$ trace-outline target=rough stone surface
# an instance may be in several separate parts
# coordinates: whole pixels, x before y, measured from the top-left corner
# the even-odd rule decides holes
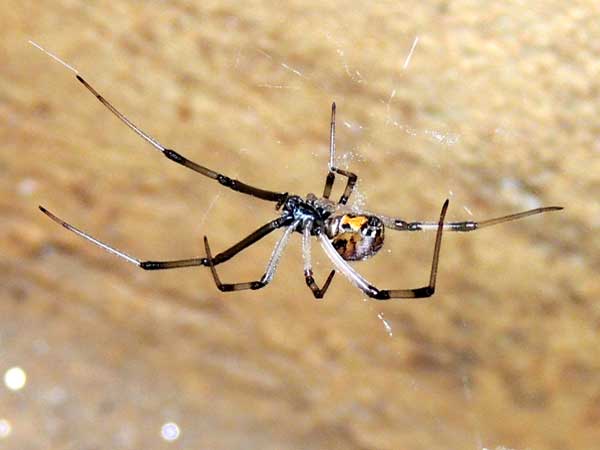
[[[551,450],[596,448],[600,439],[600,280],[600,152],[600,12],[597,1],[471,2],[324,2],[132,1],[94,2],[10,0],[0,7],[2,69],[0,88],[0,374],[17,365],[27,373],[27,385],[17,393],[0,386],[1,449],[341,449],[414,450],[496,448]],[[566,210],[464,235],[445,235],[436,296],[426,301],[369,302],[339,274],[324,301],[314,301],[303,280],[299,235],[294,237],[272,285],[260,291],[221,294],[205,268],[146,273],[102,251],[54,224],[36,209],[40,203],[90,233],[139,258],[173,259],[204,255],[201,236],[208,235],[217,251],[235,242],[274,216],[273,206],[223,189],[216,183],[168,161],[109,114],[65,69],[27,43],[31,38],[71,63],[128,117],[166,145],[204,165],[258,186],[303,194],[321,192],[326,172],[329,104],[338,102],[338,164],[359,173],[357,202],[371,210],[408,219],[435,219],[445,198],[450,197],[449,220],[487,218],[541,205],[562,204]],[[417,287],[427,280],[434,235],[389,233],[382,254],[356,266],[380,287]],[[276,238],[272,236],[220,268],[224,281],[244,281],[259,278]],[[164,442],[159,431],[166,422],[176,422],[182,431],[176,444]],[[315,278],[321,283],[331,267],[315,246]],[[419,41],[406,64],[415,36]]]

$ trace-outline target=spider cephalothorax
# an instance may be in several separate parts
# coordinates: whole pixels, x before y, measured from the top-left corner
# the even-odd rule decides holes
[[[311,235],[315,236],[321,232],[326,221],[336,206],[331,202],[320,202],[318,198],[313,194],[308,194],[305,199],[297,195],[288,195],[285,200],[282,207],[282,218],[291,222],[299,222],[295,230],[301,234],[307,225],[311,224]]]
[[[335,267],[368,296],[377,299],[430,297],[434,292],[443,231],[465,232],[549,211],[563,209],[559,207],[544,207],[483,221],[444,222],[449,200],[444,203],[438,220],[430,222],[422,221],[410,222],[400,219],[358,211],[349,214],[346,204],[354,189],[357,179],[355,173],[335,167],[335,102],[331,110],[329,163],[322,198],[309,193],[305,198],[283,192],[269,191],[240,182],[189,160],[175,151],[167,148],[135,125],[114,107],[71,67],[52,54],[45,52],[76,73],[76,77],[97,99],[126,125],[170,160],[218,182],[223,186],[255,198],[275,203],[280,215],[227,249],[213,256],[206,237],[204,241],[206,256],[172,261],[145,261],[135,258],[100,241],[59,218],[41,206],[41,210],[52,219],[66,228],[107,251],[145,270],[156,270],[195,266],[209,266],[217,287],[222,291],[234,291],[246,289],[259,289],[267,285],[273,278],[283,251],[292,233],[297,232],[302,234],[305,281],[316,298],[321,298],[329,286],[335,272],[331,271],[321,289],[313,278],[311,258],[311,239],[315,237]],[[387,225],[390,230],[403,231],[436,231],[436,236],[428,285],[423,287],[408,289],[379,289],[362,277],[348,262],[368,259],[381,249],[384,241],[384,229]],[[264,274],[259,280],[239,283],[222,283],[219,278],[215,266],[228,260],[280,227],[285,230],[273,250]],[[337,204],[330,199],[336,174],[347,178],[345,188]]]

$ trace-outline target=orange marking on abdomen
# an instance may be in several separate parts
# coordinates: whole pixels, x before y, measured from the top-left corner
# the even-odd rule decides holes
[[[358,216],[343,215],[341,223],[350,225],[351,229],[354,231],[359,231],[363,225],[368,221],[367,217],[362,215]]]

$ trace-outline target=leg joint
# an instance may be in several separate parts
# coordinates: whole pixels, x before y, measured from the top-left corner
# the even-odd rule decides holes
[[[169,149],[164,149],[163,154],[169,159],[180,164],[185,164],[186,161],[187,163],[187,159],[178,153],[173,150]]]
[[[432,286],[425,286],[427,287],[417,288],[419,289],[414,289],[415,298],[423,298],[430,297],[434,294],[435,290],[436,289]]]
[[[224,175],[220,174],[217,177],[217,181],[222,185],[229,187],[235,190],[236,188],[236,181]]]
[[[379,300],[387,300],[391,298],[389,290],[376,290],[373,292],[369,292],[368,295],[373,298]]]
[[[144,270],[157,270],[162,268],[162,264],[160,262],[150,261],[142,261],[138,266]]]

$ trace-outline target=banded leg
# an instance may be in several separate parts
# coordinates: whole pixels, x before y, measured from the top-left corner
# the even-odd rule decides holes
[[[281,217],[264,225],[243,239],[226,250],[216,255],[212,260],[212,265],[217,265],[230,259],[242,251],[255,243],[273,231],[288,224]],[[158,270],[192,266],[194,265],[209,266],[208,258],[197,258],[193,259],[172,261],[142,261],[139,266],[146,270]]]
[[[277,243],[273,251],[264,274],[260,280],[247,282],[235,283],[223,283],[221,282],[214,265],[207,237],[204,237],[204,242],[208,263],[214,280],[219,290],[226,292],[250,289],[256,290],[264,287],[271,282],[276,270],[284,249],[288,242],[290,236],[300,221],[296,221],[285,230],[283,235]]]
[[[39,206],[40,210],[54,221],[67,229],[106,251],[123,259],[145,270],[159,270],[198,266],[208,266],[208,258],[196,258],[168,261],[143,261],[128,254],[120,250],[116,249],[86,233],[61,219],[43,207]],[[261,227],[239,242],[228,249],[216,255],[212,262],[216,265],[228,260],[243,250],[264,237],[272,231],[286,224],[279,218]]]
[[[506,222],[517,220],[530,216],[552,211],[562,210],[564,207],[553,206],[548,207],[543,207],[482,221],[473,221],[451,222],[445,223],[443,227],[444,231],[467,232],[472,231]],[[408,222],[398,219],[380,216],[386,226],[394,230],[401,231],[428,231],[437,230],[438,226],[437,222],[418,221],[414,222]]]
[[[315,298],[319,299],[323,298],[335,274],[335,270],[332,270],[324,283],[323,288],[319,288],[313,277],[311,258],[311,235],[312,221],[304,228],[302,245],[303,250],[304,268],[304,273],[307,286],[310,288]]]
[[[189,160],[180,154],[173,150],[165,147],[157,140],[142,130],[132,122],[99,93],[81,76],[77,70],[40,46],[30,41],[35,46],[76,74],[76,78],[90,92],[111,112],[122,122],[139,136],[145,140],[166,157],[171,160],[218,182],[222,185],[236,191],[268,201],[282,202],[287,194],[283,193],[260,189],[228,177]]]
[[[332,105],[330,131],[330,156],[328,165],[329,171],[327,175],[323,195],[324,198],[329,199],[335,179],[335,172],[348,178],[346,186],[343,193],[338,202],[340,204],[345,205],[353,191],[354,188],[357,181],[357,175],[349,171],[336,168],[334,164],[335,154],[335,117],[336,107],[335,102]]]
[[[337,268],[357,287],[370,297],[379,300],[387,300],[393,298],[420,298],[429,297],[433,295],[435,291],[437,272],[444,224],[444,220],[448,206],[450,200],[446,200],[442,208],[438,224],[430,275],[429,284],[423,287],[411,289],[404,289],[382,290],[374,286],[363,277],[346,261],[341,257],[327,237],[323,233],[319,237],[320,241],[324,250]]]

